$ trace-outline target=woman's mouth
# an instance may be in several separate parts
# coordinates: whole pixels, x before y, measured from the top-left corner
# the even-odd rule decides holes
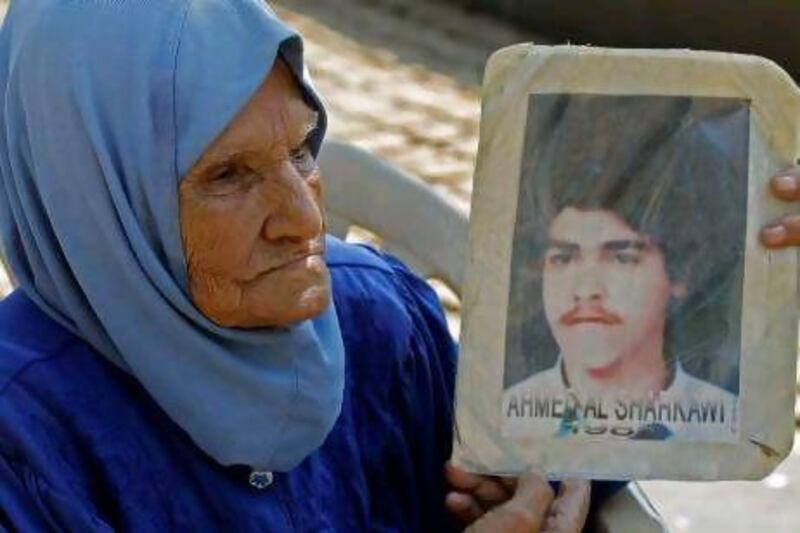
[[[322,261],[323,251],[314,249],[298,255],[268,268],[260,272],[245,282],[249,283],[257,281],[278,271],[291,270],[295,268],[304,268],[310,258],[318,258]]]

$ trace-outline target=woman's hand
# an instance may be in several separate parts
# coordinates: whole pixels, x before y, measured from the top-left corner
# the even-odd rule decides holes
[[[445,475],[455,490],[447,495],[446,506],[464,525],[469,525],[467,532],[474,533],[512,531],[516,532],[577,533],[582,530],[588,512],[590,497],[590,485],[588,481],[572,480],[563,482],[556,498],[544,475],[532,470],[525,473],[518,479],[471,474],[448,464]]]
[[[761,234],[761,240],[764,245],[771,248],[778,248],[800,245],[800,214],[787,216],[763,228]],[[800,202],[800,167],[794,166],[779,173],[770,180],[770,188],[775,196],[788,202]]]
[[[445,468],[445,477],[453,489],[447,496],[445,502],[447,509],[457,517],[462,524],[467,525],[471,524],[493,508],[510,500],[513,496],[517,486],[517,478],[507,478],[474,474],[448,464]]]

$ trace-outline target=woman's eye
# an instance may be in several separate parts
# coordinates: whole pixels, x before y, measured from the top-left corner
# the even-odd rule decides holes
[[[226,168],[212,175],[211,181],[217,183],[221,183],[230,181],[236,178],[237,174],[235,170],[231,168]]]
[[[309,174],[314,170],[316,162],[311,152],[310,148],[306,143],[303,146],[292,151],[290,155],[293,164],[300,174],[305,175]]]
[[[232,194],[246,189],[259,178],[256,173],[248,170],[231,167],[226,167],[209,175],[205,185],[206,190],[211,194],[217,196],[223,196]]]

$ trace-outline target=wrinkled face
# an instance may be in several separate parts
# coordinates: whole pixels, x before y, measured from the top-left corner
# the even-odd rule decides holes
[[[648,237],[636,232],[611,211],[566,208],[553,220],[549,232],[549,244],[544,258],[543,295],[546,316],[552,332],[569,367],[578,368],[590,378],[600,379],[616,375],[622,366],[651,347],[662,348],[667,308],[671,295],[677,295],[678,287],[671,284],[667,274],[663,253]]]
[[[329,303],[329,279],[324,259],[324,227],[321,177],[308,145],[309,136],[317,124],[317,114],[306,104],[294,79],[286,66],[279,60],[258,91],[185,176],[180,185],[180,222],[192,298],[203,314],[220,326],[248,328],[285,326],[320,314]]]

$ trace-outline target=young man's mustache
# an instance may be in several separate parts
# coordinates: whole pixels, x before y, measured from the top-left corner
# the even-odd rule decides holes
[[[592,307],[588,309],[580,307],[575,307],[560,317],[560,323],[567,326],[571,326],[584,323],[595,323],[607,325],[618,325],[623,322],[622,318],[618,315],[601,307]]]

